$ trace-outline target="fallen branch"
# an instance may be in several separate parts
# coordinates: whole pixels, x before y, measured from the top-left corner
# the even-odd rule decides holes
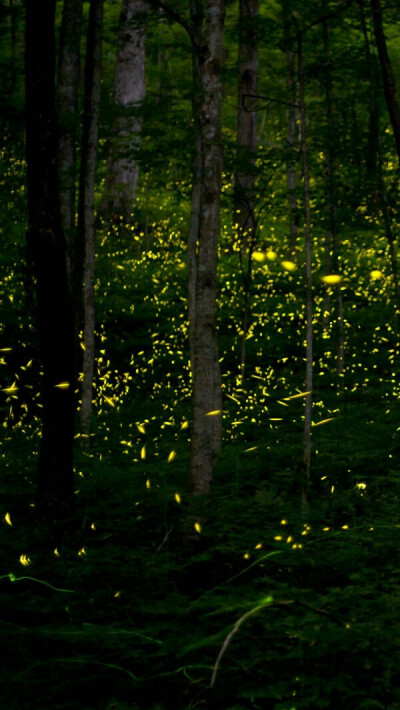
[[[267,607],[276,606],[289,605],[295,603],[295,600],[288,600],[274,601],[272,597],[267,597],[264,602],[245,613],[236,623],[233,628],[226,637],[220,650],[213,669],[209,687],[211,688],[214,686],[220,663],[224,654],[228,647],[230,642],[242,625],[247,619]]]

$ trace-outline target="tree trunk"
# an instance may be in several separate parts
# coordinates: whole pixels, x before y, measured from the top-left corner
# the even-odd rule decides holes
[[[398,273],[396,242],[392,227],[392,216],[386,193],[383,175],[383,162],[379,130],[380,118],[377,94],[377,77],[375,69],[374,58],[371,53],[367,27],[362,3],[360,1],[360,10],[361,24],[365,42],[368,78],[370,83],[370,109],[371,113],[370,126],[373,118],[373,128],[377,131],[373,143],[376,150],[375,163],[375,187],[378,191],[379,202],[384,222],[386,237],[388,242],[393,281],[396,310],[396,317],[400,312],[400,289]],[[378,46],[378,38],[383,47],[383,58],[386,54],[389,65],[389,76],[391,72],[390,61],[387,54],[385,39],[382,28],[382,15],[379,2],[377,3],[371,0],[371,5],[378,13],[377,29],[375,16],[374,25],[376,40]],[[385,91],[385,76],[382,64],[381,54],[379,54]],[[369,173],[370,183],[372,177]]]
[[[290,221],[289,240],[290,253],[292,258],[295,256],[297,249],[299,219],[297,193],[296,167],[296,128],[298,114],[297,103],[296,77],[295,54],[291,45],[293,41],[293,25],[289,18],[289,13],[290,9],[287,0],[282,0],[283,22],[283,29],[287,69],[286,72],[286,81],[288,92],[288,101],[289,105],[287,110],[288,130],[288,138],[289,150],[286,165],[288,196]]]
[[[9,0],[10,31],[11,53],[11,60],[8,92],[11,98],[13,97],[17,78],[17,29],[18,25],[17,20],[17,15],[18,9],[15,0]]]
[[[189,329],[189,350],[192,381],[193,387],[195,343],[196,292],[197,260],[197,248],[200,220],[202,177],[202,144],[199,130],[195,126],[194,164],[193,168],[190,229],[189,231],[187,256],[188,262],[188,307]],[[195,51],[193,51],[193,76],[197,76],[197,57]],[[193,114],[194,116],[197,108],[193,97]],[[193,87],[193,96],[195,96],[196,86]]]
[[[119,28],[119,46],[116,65],[114,91],[116,116],[113,123],[111,147],[108,161],[106,178],[101,206],[101,210],[106,215],[128,222],[132,219],[132,212],[135,199],[139,170],[137,159],[137,152],[140,146],[141,119],[140,114],[141,104],[145,96],[145,59],[146,19],[148,8],[147,0],[123,0]]]
[[[323,21],[322,25],[323,35],[324,59],[324,68],[323,81],[325,92],[326,129],[325,148],[325,200],[326,204],[325,213],[325,238],[324,269],[325,275],[331,274],[333,267],[335,244],[336,218],[336,206],[334,200],[334,169],[333,136],[332,97],[333,86],[332,83],[331,64],[329,46],[329,39],[327,22]],[[325,290],[323,309],[323,327],[326,334],[329,329],[330,317],[330,287]]]
[[[240,244],[240,258],[245,292],[242,319],[242,331],[240,351],[240,372],[243,383],[245,373],[246,351],[246,340],[250,319],[251,256],[256,241],[257,221],[255,210],[255,195],[256,161],[258,139],[257,134],[257,110],[256,99],[250,98],[257,95],[258,63],[258,32],[257,25],[259,9],[259,0],[239,0],[239,17],[238,22],[239,34],[238,57],[237,120],[236,163],[234,186],[234,209],[233,222],[237,227]],[[247,269],[243,265],[245,254],[247,258]]]
[[[28,247],[36,281],[36,318],[43,370],[41,389],[43,429],[40,450],[36,505],[39,514],[50,523],[64,523],[74,513],[73,459],[74,417],[75,413],[74,382],[74,337],[72,313],[67,284],[65,244],[61,226],[57,166],[57,127],[55,101],[55,0],[43,0],[40,4],[33,0],[26,0],[26,140],[28,191]]]
[[[255,205],[255,178],[257,146],[257,120],[256,99],[252,99],[251,95],[257,96],[258,60],[258,39],[257,24],[259,5],[258,0],[239,0],[239,35],[238,58],[238,89],[236,167],[234,185],[234,222],[238,227],[240,242],[243,247],[251,238],[256,228],[256,221],[254,213]]]
[[[82,17],[82,0],[64,0],[60,39],[59,73],[58,82],[58,104],[60,128],[59,133],[58,157],[60,184],[60,202],[62,226],[66,241],[67,257],[67,271],[71,294],[75,301],[76,295],[76,285],[74,277],[76,240],[75,223],[76,146],[78,117],[78,93],[80,69],[80,48]]]
[[[400,110],[397,96],[396,85],[392,69],[391,61],[388,54],[385,35],[383,29],[382,10],[380,0],[371,0],[371,5],[372,15],[375,37],[381,69],[385,96],[387,106],[393,130],[396,147],[399,162],[400,164]]]
[[[193,107],[194,115],[196,155],[192,205],[191,250],[189,257],[195,264],[189,285],[195,300],[191,304],[193,322],[192,327],[193,349],[193,417],[191,437],[190,490],[193,495],[207,493],[210,487],[215,457],[221,445],[221,383],[215,325],[217,249],[218,245],[222,164],[221,127],[222,88],[221,81],[222,40],[224,19],[224,0],[190,0],[192,31],[195,43],[193,59],[195,91]]]
[[[335,150],[335,130],[333,108],[333,83],[329,39],[329,32],[327,23],[325,20],[322,27],[323,31],[324,59],[325,67],[324,75],[326,118],[326,147],[325,164],[326,186],[326,219],[325,242],[325,274],[337,274],[339,269],[337,207],[337,200],[335,166],[336,159]],[[343,300],[342,287],[339,282],[336,286],[336,307],[337,311],[336,326],[337,355],[336,366],[338,375],[343,375],[344,367],[344,343]],[[330,317],[330,290],[328,287],[325,292],[323,319],[324,329],[328,329]]]
[[[313,311],[312,288],[312,253],[311,230],[310,195],[310,184],[307,154],[306,117],[302,41],[302,35],[298,31],[298,59],[299,81],[300,114],[301,128],[301,145],[303,161],[304,194],[305,210],[305,231],[306,279],[306,376],[305,385],[307,393],[305,400],[304,437],[303,452],[303,462],[305,479],[302,495],[303,504],[307,502],[307,496],[306,489],[307,481],[310,477],[311,447],[311,426],[312,404],[313,370],[313,334],[312,327]]]
[[[378,186],[379,202],[381,209],[385,228],[385,232],[388,243],[391,268],[393,280],[393,284],[396,312],[397,317],[400,313],[400,292],[397,259],[396,240],[393,233],[392,224],[392,217],[390,205],[389,206],[385,187],[383,173],[383,158],[380,139],[378,142]]]
[[[252,275],[252,257],[256,245],[257,221],[255,217],[254,227],[247,245],[247,263],[245,263],[243,250],[240,250],[239,254],[240,266],[244,291],[244,299],[242,315],[241,332],[240,368],[239,368],[242,387],[245,379],[246,361],[246,344],[249,327],[251,312],[251,297]]]
[[[82,402],[80,415],[82,432],[85,436],[89,435],[92,406],[94,363],[94,338],[95,316],[94,293],[95,237],[94,193],[97,153],[98,126],[100,95],[102,40],[103,0],[91,0],[87,42],[85,77],[85,91],[82,142],[78,229],[79,233],[79,242],[84,251],[84,286],[83,290],[84,322],[83,343],[84,341]]]

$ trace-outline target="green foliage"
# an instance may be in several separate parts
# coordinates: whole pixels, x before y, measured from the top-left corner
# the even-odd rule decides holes
[[[308,513],[301,509],[304,354],[304,263],[301,233],[293,271],[285,267],[289,254],[285,164],[288,158],[285,107],[261,104],[257,194],[260,204],[258,243],[253,261],[245,377],[240,371],[244,286],[238,237],[232,227],[231,204],[236,112],[236,7],[227,10],[224,116],[225,161],[219,263],[218,327],[224,401],[224,446],[216,467],[211,497],[190,505],[186,495],[192,394],[187,341],[186,245],[190,212],[190,165],[192,150],[190,47],[182,29],[152,14],[148,40],[148,95],[144,107],[139,191],[131,225],[98,225],[96,274],[97,344],[93,429],[88,449],[77,434],[75,468],[78,510],[75,529],[59,546],[38,523],[34,510],[35,470],[40,433],[39,360],[30,311],[29,270],[25,268],[25,168],[21,136],[9,116],[20,115],[22,102],[21,41],[16,44],[18,79],[11,95],[2,96],[4,131],[0,179],[1,223],[0,425],[4,434],[0,442],[0,608],[1,700],[10,710],[115,710],[186,710],[197,707],[233,710],[394,709],[400,707],[399,538],[400,475],[398,470],[399,434],[398,328],[389,255],[381,208],[374,202],[363,161],[369,122],[369,89],[357,6],[349,7],[345,32],[339,17],[330,22],[335,92],[337,209],[340,238],[340,281],[344,303],[345,376],[336,375],[338,325],[335,286],[324,283],[326,210],[326,128],[321,97],[323,88],[322,31],[317,24],[305,38],[310,166],[312,174],[314,329],[313,458]],[[260,94],[286,100],[285,68],[278,3],[269,3],[259,22],[271,42],[260,47]],[[110,128],[115,34],[119,11],[118,3],[106,3],[105,67],[102,118],[104,157]],[[383,177],[389,195],[394,233],[399,230],[392,130],[382,125]],[[12,62],[4,3],[0,7],[2,76]],[[321,7],[293,4],[301,25],[316,21]],[[388,7],[394,29],[398,12]]]
[[[4,613],[0,643],[5,662],[3,695],[10,708],[125,708],[133,705],[150,710],[183,710],[205,700],[209,707],[303,709],[333,707],[395,708],[400,700],[396,679],[400,649],[398,643],[398,510],[400,491],[395,462],[398,421],[397,382],[391,375],[395,341],[391,324],[382,319],[390,311],[366,277],[377,263],[369,248],[350,252],[344,267],[348,273],[346,375],[340,389],[334,388],[334,361],[323,347],[317,363],[314,421],[327,421],[314,429],[313,483],[307,520],[300,514],[298,463],[301,451],[302,398],[286,399],[302,388],[302,359],[298,353],[302,330],[301,270],[290,275],[276,261],[255,265],[252,336],[245,382],[238,378],[238,361],[231,344],[238,343],[242,292],[237,256],[222,251],[220,267],[221,355],[224,359],[225,445],[216,469],[211,501],[198,508],[201,531],[189,535],[186,490],[189,430],[181,425],[190,420],[190,379],[187,367],[184,242],[177,219],[156,222],[151,251],[140,251],[137,236],[141,229],[100,234],[98,261],[98,348],[94,431],[90,449],[77,449],[76,472],[79,530],[56,551],[46,532],[37,527],[32,507],[34,459],[38,424],[34,394],[27,395],[35,384],[34,368],[4,352],[4,386],[18,382],[18,391],[4,394],[5,437],[1,451],[3,516],[0,592]],[[219,654],[228,636],[245,616],[220,658],[213,688],[208,688]],[[334,346],[334,333],[326,338],[316,322],[316,337]],[[322,301],[325,287],[316,279],[316,299]],[[22,342],[14,339],[13,347],[23,353]],[[364,304],[354,309],[359,294]]]

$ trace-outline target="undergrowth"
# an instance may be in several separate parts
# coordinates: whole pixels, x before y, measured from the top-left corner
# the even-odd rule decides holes
[[[1,705],[12,710],[112,710],[186,710],[190,708],[304,710],[329,708],[394,710],[400,706],[399,522],[400,480],[397,463],[399,421],[396,326],[382,240],[365,231],[342,243],[346,373],[341,379],[335,372],[337,327],[332,289],[330,326],[323,325],[322,312],[327,287],[321,282],[321,254],[315,252],[315,385],[313,395],[313,462],[307,510],[301,508],[304,356],[304,301],[301,258],[293,272],[281,266],[285,251],[274,236],[264,236],[254,266],[245,378],[240,376],[241,321],[244,295],[237,251],[223,241],[220,257],[218,325],[224,401],[224,445],[216,467],[211,496],[188,508],[187,491],[191,405],[190,370],[188,366],[185,231],[181,216],[174,214],[151,226],[147,251],[140,248],[141,223],[132,230],[100,228],[97,267],[97,352],[93,427],[89,450],[81,447],[77,436],[75,470],[77,513],[74,529],[60,546],[37,522],[33,505],[40,418],[38,383],[40,368],[32,323],[24,308],[24,275],[4,256],[6,269],[0,292],[7,305],[1,330],[2,386],[3,391],[0,493],[2,512],[0,555]],[[21,235],[12,233],[9,240],[21,244]]]

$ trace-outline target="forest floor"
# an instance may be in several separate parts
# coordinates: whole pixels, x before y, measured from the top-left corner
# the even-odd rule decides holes
[[[76,443],[77,517],[75,531],[59,545],[36,521],[33,503],[40,420],[37,385],[40,374],[31,319],[27,317],[22,275],[15,266],[21,246],[2,254],[6,276],[2,283],[6,303],[2,336],[3,440],[1,444],[0,638],[2,706],[12,710],[126,710],[186,710],[190,708],[304,710],[331,708],[374,710],[400,708],[400,555],[399,388],[397,374],[398,340],[384,245],[374,237],[375,250],[363,248],[369,237],[361,233],[359,249],[351,240],[343,243],[345,343],[345,375],[335,374],[337,327],[334,287],[329,290],[332,319],[328,329],[321,318],[327,295],[316,253],[313,418],[313,451],[308,508],[301,507],[301,469],[304,390],[304,295],[301,259],[293,272],[282,266],[284,257],[265,243],[264,256],[255,261],[245,380],[239,374],[243,288],[237,254],[227,249],[221,253],[218,322],[224,397],[224,443],[209,498],[188,512],[187,487],[191,406],[187,349],[186,270],[183,237],[170,220],[152,234],[154,248],[140,254],[127,234],[106,233],[100,238],[97,266],[97,365],[93,433],[88,450]]]

